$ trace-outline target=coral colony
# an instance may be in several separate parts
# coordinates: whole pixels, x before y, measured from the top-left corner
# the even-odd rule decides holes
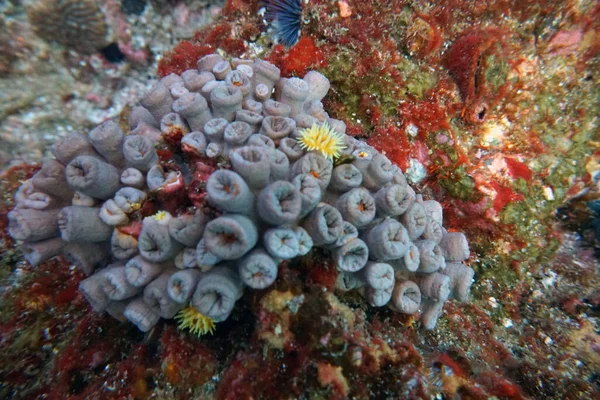
[[[94,310],[133,322],[141,331],[148,331],[162,318],[177,318],[182,326],[198,334],[212,332],[216,323],[226,320],[245,289],[264,290],[276,281],[280,261],[309,256],[312,247],[328,249],[338,268],[337,290],[358,290],[372,307],[388,306],[398,312],[412,314],[422,311],[421,320],[426,329],[433,329],[447,298],[467,301],[474,271],[462,263],[470,256],[465,235],[443,229],[442,207],[436,200],[424,200],[407,183],[402,171],[374,148],[345,134],[345,123],[329,117],[321,102],[329,89],[329,79],[313,70],[301,78],[280,78],[280,69],[263,60],[225,60],[216,53],[200,58],[195,69],[163,77],[130,113],[128,135],[115,121],[108,120],[85,135],[75,133],[52,145],[53,159],[45,159],[39,172],[21,186],[16,196],[16,207],[9,215],[11,237],[21,241],[26,260],[35,265],[61,253],[89,276],[79,286]]]

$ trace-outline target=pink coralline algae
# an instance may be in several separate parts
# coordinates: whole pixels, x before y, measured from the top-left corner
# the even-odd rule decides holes
[[[444,230],[441,204],[433,200],[425,200],[408,185],[401,169],[372,147],[345,134],[345,122],[330,118],[321,103],[331,85],[326,77],[314,70],[302,78],[281,78],[279,69],[265,60],[226,60],[214,53],[198,59],[197,68],[163,77],[131,112],[127,132],[113,120],[106,121],[85,135],[76,133],[54,144],[40,171],[22,185],[15,197],[16,208],[9,213],[9,234],[19,241],[29,263],[38,264],[61,253],[88,276],[79,287],[95,311],[133,322],[141,331],[149,331],[161,318],[170,319],[187,306],[217,323],[227,319],[246,288],[264,290],[276,281],[282,261],[311,256],[312,247],[325,249],[338,267],[336,289],[343,291],[358,290],[372,307],[385,306],[407,315],[421,311],[424,328],[433,329],[448,297],[467,302],[474,271],[463,263],[471,254],[464,234]],[[317,142],[309,152],[302,145],[303,137],[325,127],[316,137],[325,147],[337,140],[335,156],[324,156]]]

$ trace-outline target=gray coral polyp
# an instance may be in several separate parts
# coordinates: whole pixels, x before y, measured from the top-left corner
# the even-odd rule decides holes
[[[122,184],[131,187],[139,189],[145,187],[145,178],[143,174],[137,169],[133,168],[126,168],[121,174],[120,178]]]
[[[239,88],[241,92],[244,99],[249,97],[252,93],[252,84],[249,78],[246,74],[239,70],[230,71],[226,76],[224,81],[229,85],[234,86]]]
[[[374,196],[378,215],[381,216],[397,216],[406,212],[407,204],[403,202],[407,195],[406,187],[396,184],[389,184],[378,190]]]
[[[212,72],[217,80],[224,80],[231,71],[231,66],[229,62],[224,60],[220,61],[213,66]]]
[[[397,282],[392,293],[392,297],[391,302],[397,311],[407,314],[413,314],[418,312],[421,302],[421,292],[418,285],[415,282],[408,280]]]
[[[393,165],[391,163],[383,154],[375,154],[366,167],[361,170],[363,176],[363,180],[362,182],[363,186],[370,190],[376,191],[384,185],[392,180],[394,173]]]
[[[138,247],[141,255],[146,259],[153,262],[163,262],[174,259],[183,246],[170,235],[168,225],[162,221],[157,221],[152,217],[146,217],[144,221],[142,229],[138,239]]]
[[[160,318],[171,319],[182,309],[183,305],[175,301],[169,294],[167,288],[170,278],[175,272],[175,271],[167,269],[166,271],[162,273],[159,277],[153,280],[144,288],[143,297],[144,301],[153,308],[159,308]]]
[[[117,204],[113,199],[108,199],[102,206],[99,212],[99,218],[106,224],[112,226],[119,226],[128,223],[129,219],[127,215]]]
[[[15,209],[8,213],[9,227],[9,233],[14,239],[34,242],[51,238],[58,235],[60,231],[58,221],[58,215],[61,210],[53,210],[47,211],[31,209]]]
[[[139,135],[130,135],[124,140],[123,151],[127,166],[138,169],[142,172],[146,172],[159,161],[153,142],[149,138]]]
[[[427,274],[418,274],[415,279],[420,289],[423,296],[435,301],[443,301],[447,300],[451,292],[449,276],[443,274],[438,272]]]
[[[124,138],[124,133],[114,121],[108,120],[92,130],[89,134],[89,140],[97,152],[112,165],[122,165],[124,160],[122,150],[122,146]]]
[[[183,136],[181,143],[183,152],[191,152],[197,156],[201,156],[205,155],[207,145],[207,141],[203,133],[195,131],[187,134]]]
[[[111,239],[111,251],[114,257],[118,260],[128,260],[130,259],[139,253],[137,237],[121,231],[118,229],[114,229]]]
[[[250,98],[243,100],[243,107],[250,112],[259,113],[259,114],[263,112],[263,103],[254,100]],[[239,111],[235,113],[237,117],[237,114]]]
[[[303,112],[303,106],[309,94],[309,85],[305,80],[298,78],[288,78],[282,86],[280,96],[278,96],[278,101],[282,102],[289,105],[291,109],[291,113],[290,114],[292,117]]]
[[[249,218],[241,215],[229,214],[217,218],[209,222],[206,226],[204,234],[206,249],[219,258],[225,260],[231,260],[238,259],[252,249],[256,244],[258,240],[258,234],[256,226]]]
[[[96,268],[104,267],[112,258],[108,243],[76,242],[72,242],[65,245],[63,249],[63,255],[68,261],[77,266],[87,275],[91,275]]]
[[[197,68],[200,73],[204,73],[205,71],[212,72],[214,66],[218,63],[224,60],[220,55],[216,54],[211,54],[204,56],[198,60],[197,64]]]
[[[275,144],[274,144],[273,140],[266,136],[261,134],[252,134],[248,140],[247,145],[252,146],[266,147],[275,148]]]
[[[172,112],[167,114],[161,119],[160,124],[160,129],[163,135],[168,135],[175,132],[183,134],[186,134],[190,132],[190,129],[188,125],[182,118],[178,113]]]
[[[107,284],[105,276],[109,269],[108,266],[101,271],[81,281],[79,285],[79,289],[87,300],[91,307],[96,311],[100,312],[105,310],[111,300],[106,293],[105,288]]]
[[[187,270],[178,271],[171,275],[167,285],[167,291],[172,299],[176,302],[182,304],[186,304],[190,299],[193,294],[197,284],[201,277],[201,272],[194,269],[185,269]]]
[[[111,237],[113,229],[102,221],[99,216],[99,212],[100,208],[77,206],[70,206],[62,209],[58,215],[58,222],[62,238],[67,241],[94,242],[99,242],[108,241]]]
[[[176,240],[182,244],[189,247],[195,247],[198,242],[202,237],[206,223],[207,218],[201,211],[197,211],[194,213],[185,213],[171,219],[168,225],[170,235]]]
[[[196,263],[198,267],[201,271],[205,271],[209,270],[218,263],[222,261],[222,259],[209,251],[206,247],[204,239],[201,239],[198,243],[196,247]]]
[[[350,164],[343,164],[338,166],[333,169],[330,184],[330,190],[337,192],[344,193],[356,188],[360,187],[362,180],[362,174],[354,165]]]
[[[335,208],[329,205],[324,205],[313,210],[303,221],[303,227],[313,239],[313,243],[317,246],[327,245],[332,243],[341,237],[344,231],[344,221],[339,211]]]
[[[124,187],[116,192],[114,196],[114,201],[117,206],[125,213],[129,214],[136,211],[147,198],[147,193],[141,190],[131,187]]]
[[[322,193],[318,180],[311,175],[305,174],[296,175],[292,180],[292,184],[296,187],[300,195],[301,203],[301,208],[300,217],[304,217],[315,208],[317,204],[321,201]]]
[[[91,143],[86,136],[78,132],[74,132],[53,144],[50,148],[50,150],[56,160],[45,159],[45,161],[56,163],[57,162],[63,165],[63,168],[75,158],[79,156],[88,155],[97,155]]]
[[[226,319],[233,310],[235,303],[242,294],[243,284],[237,273],[225,266],[221,266],[215,268],[208,272],[198,284],[192,298],[192,304],[200,313],[211,318],[216,322],[220,322]]]
[[[328,248],[336,248],[342,246],[352,239],[358,238],[359,233],[357,228],[353,225],[347,221],[343,221],[343,228],[342,235],[335,241],[328,246]]]
[[[370,261],[360,271],[358,275],[370,288],[378,290],[385,290],[394,287],[395,279],[395,274],[393,269],[390,264],[384,263],[374,262]]]
[[[333,257],[341,271],[354,272],[361,270],[367,263],[369,255],[369,248],[361,239],[352,239],[340,246],[335,248],[332,252]]]
[[[268,254],[264,250],[256,249],[241,259],[239,263],[239,275],[244,284],[254,289],[263,289],[270,286],[276,279],[278,270],[276,261]]]
[[[111,268],[104,274],[105,279],[104,286],[104,290],[109,298],[112,300],[123,300],[132,297],[141,291],[140,287],[133,286],[127,279],[126,267],[122,266]]]
[[[25,258],[31,265],[35,266],[60,254],[66,244],[62,238],[58,237],[55,237],[37,242],[25,242],[21,247]]]
[[[187,247],[182,250],[176,257],[174,261],[175,265],[178,269],[182,269],[195,268],[197,267],[197,261],[196,250],[195,248]]]
[[[303,156],[304,152],[301,147],[297,140],[291,139],[293,138],[286,137],[279,142],[279,150],[284,153],[291,163],[296,161]]]
[[[285,118],[290,116],[291,110],[290,106],[284,103],[279,102],[271,99],[264,101],[263,104],[264,112],[266,116],[265,118],[269,116],[272,117]]]
[[[346,193],[339,198],[336,203],[336,207],[340,210],[343,218],[358,228],[365,226],[371,222],[375,216],[375,202],[369,191],[363,188],[355,188]]]
[[[273,149],[269,151],[270,177],[270,181],[284,180],[288,178],[289,172],[290,167],[288,158],[282,151]]]
[[[204,126],[212,117],[210,109],[207,102],[204,97],[197,93],[189,93],[182,96],[174,102],[172,107],[174,111],[183,117],[187,122],[192,131],[201,131]]]
[[[307,101],[314,101],[312,100],[321,101],[325,97],[330,88],[330,83],[326,76],[316,71],[309,71],[303,79],[308,85],[308,93]]]
[[[449,276],[450,280],[449,284],[451,293],[451,297],[459,301],[464,302],[468,301],[471,286],[473,282],[474,274],[474,270],[471,268],[466,266],[461,262],[448,262],[445,269],[441,272],[445,275]]]
[[[224,140],[232,147],[236,147],[244,144],[253,133],[253,131],[250,125],[244,122],[240,121],[234,121],[227,126],[224,132]]]
[[[409,249],[410,241],[407,231],[401,223],[393,219],[387,219],[367,230],[364,234],[364,239],[368,246],[371,259],[381,261],[397,260],[403,257]]]
[[[271,167],[268,154],[260,146],[244,146],[234,151],[230,156],[233,169],[245,179],[250,187],[254,189],[262,188],[268,184],[271,171]]]
[[[470,252],[468,243],[466,238],[464,234],[460,232],[447,232],[442,238],[440,245],[441,250],[442,249],[444,257],[449,261],[459,262],[468,259]]]
[[[260,112],[252,111],[248,109],[244,109],[236,111],[235,120],[247,123],[251,128],[253,132],[257,132],[264,118]]]
[[[169,90],[164,84],[158,83],[140,100],[140,104],[149,111],[156,121],[161,121],[162,117],[172,111],[173,100]]]
[[[425,239],[427,240],[419,240],[414,243],[418,247],[420,256],[420,261],[419,272],[433,273],[441,269],[445,266],[445,260],[441,249],[437,245],[435,241]]]
[[[149,262],[139,255],[129,260],[125,266],[125,272],[127,280],[130,284],[136,287],[143,287],[150,283],[157,276],[164,270],[164,266],[158,263]]]
[[[298,219],[301,210],[302,202],[299,190],[291,183],[285,181],[276,181],[263,189],[258,196],[257,207],[258,214],[263,221],[272,225],[285,225],[294,222]]]
[[[185,87],[191,92],[199,93],[202,88],[207,82],[214,81],[215,79],[214,75],[208,71],[200,72],[197,70],[186,70],[181,75]]]
[[[130,130],[134,129],[141,123],[157,128],[159,127],[159,121],[156,120],[149,111],[149,110],[142,106],[135,106],[132,110],[129,116],[128,123]]]
[[[292,259],[298,255],[300,249],[300,245],[296,234],[291,228],[273,228],[266,231],[263,237],[263,243],[265,248],[272,257],[282,260]]]
[[[171,184],[175,184],[179,179],[180,173],[177,171],[172,171],[166,172],[160,164],[156,164],[148,171],[147,176],[147,185],[150,191],[156,191],[164,189]]]
[[[243,98],[243,96],[239,88],[233,86],[223,85],[219,85],[211,91],[210,97],[210,101],[213,111],[213,116],[216,118],[223,118],[230,122],[234,120],[236,111],[241,110],[241,105]]]
[[[22,243],[25,258],[35,265],[61,253],[89,276],[79,287],[95,311],[105,311],[119,320],[128,320],[147,332],[162,318],[173,318],[177,312],[188,305],[217,322],[227,319],[246,287],[260,290],[271,286],[277,279],[280,261],[309,255],[313,247],[326,249],[339,271],[336,287],[341,291],[358,290],[371,306],[389,305],[395,311],[412,314],[422,310],[422,325],[433,329],[448,297],[466,302],[475,272],[463,263],[471,255],[465,235],[443,229],[443,209],[437,201],[421,199],[407,183],[402,171],[374,148],[345,134],[345,122],[330,118],[321,101],[331,85],[325,76],[312,70],[303,78],[280,78],[279,68],[263,60],[225,60],[215,53],[198,60],[198,69],[166,76],[148,92],[129,116],[129,132],[123,132],[117,123],[108,120],[85,135],[75,132],[51,147],[55,159],[45,159],[40,170],[15,195],[16,208],[9,213],[9,233]],[[299,141],[307,129],[326,123],[341,137],[343,158],[332,160],[317,151],[306,151]],[[157,149],[170,148],[172,160],[160,160]],[[205,182],[195,181],[195,173],[212,169]],[[198,189],[199,198],[178,198],[190,189]],[[171,141],[174,132],[183,134],[180,145]],[[148,209],[168,207],[154,215],[148,217]]]
[[[392,294],[394,286],[382,289],[377,289],[367,286],[363,291],[364,296],[367,301],[371,306],[376,307],[381,307],[386,305],[390,301]]]
[[[424,210],[421,204],[414,202],[412,206],[408,208],[406,212],[400,216],[400,221],[406,228],[408,232],[409,236],[411,240],[415,240],[421,236],[424,232],[426,227],[427,222],[427,218]]]
[[[271,92],[273,88],[280,77],[280,72],[279,68],[268,62],[263,60],[257,59],[252,65],[254,73],[254,81],[255,87],[261,84],[265,85],[268,89],[268,93],[272,93]]]
[[[159,320],[161,316],[157,307],[153,307],[143,300],[143,298],[135,298],[127,305],[123,313],[124,317],[136,325],[141,332],[148,332]]]
[[[298,241],[298,255],[302,256],[308,254],[312,248],[314,243],[311,237],[306,230],[301,227],[296,227],[293,229]]]
[[[72,189],[94,198],[103,199],[109,199],[119,189],[120,181],[120,177],[117,168],[97,158],[90,156],[79,156],[72,160],[67,167],[65,172],[68,184]]]
[[[260,129],[259,133],[268,137],[272,139],[276,145],[281,139],[287,138],[296,127],[295,120],[281,116],[274,116],[270,115],[263,118]]]
[[[127,137],[135,135],[144,137],[149,139],[154,142],[161,140],[162,134],[161,130],[154,126],[146,123],[142,121],[138,123],[138,125],[129,132],[131,133]],[[157,126],[160,126],[160,120],[157,124]]]
[[[267,85],[263,84],[257,84],[255,87],[254,92],[254,96],[255,98],[258,102],[263,102],[268,99],[271,95],[271,90]],[[262,108],[262,103],[260,103],[260,104]]]
[[[203,129],[204,133],[206,137],[209,142],[214,142],[218,143],[223,141],[223,137],[225,129],[228,125],[229,122],[225,119],[221,118],[213,118],[206,123]]]
[[[310,174],[316,178],[319,182],[320,187],[324,190],[327,188],[331,180],[333,165],[331,161],[330,161],[320,154],[312,152],[305,155],[297,161],[296,161],[292,167],[291,173],[294,175],[305,174]]]
[[[65,173],[65,166],[56,160],[45,159],[43,160],[41,169],[32,177],[31,182],[34,188],[42,192],[60,199],[70,199],[73,195],[73,191],[67,184]]]

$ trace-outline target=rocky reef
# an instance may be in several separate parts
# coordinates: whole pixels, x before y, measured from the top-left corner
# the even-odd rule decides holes
[[[489,2],[449,1],[228,1],[216,21],[187,37],[160,58],[157,70],[164,86],[174,82],[175,89],[141,101],[148,113],[128,107],[95,135],[119,129],[125,135],[139,124],[155,146],[147,155],[158,168],[124,175],[130,190],[119,194],[121,180],[86,207],[102,208],[112,231],[71,232],[80,236],[111,235],[102,251],[145,263],[129,265],[131,278],[159,270],[149,258],[167,255],[170,271],[183,275],[174,288],[186,290],[188,283],[223,270],[210,281],[224,283],[234,309],[210,320],[189,306],[177,311],[178,318],[158,320],[163,309],[144,300],[149,283],[125,300],[108,300],[108,304],[127,306],[135,298],[139,313],[131,317],[144,329],[159,320],[145,333],[129,321],[119,322],[125,308],[107,307],[106,313],[94,312],[89,301],[94,293],[106,294],[106,286],[89,283],[95,279],[62,255],[32,267],[8,232],[8,213],[14,208],[17,189],[40,170],[40,165],[19,165],[2,174],[0,212],[3,291],[0,316],[1,398],[167,398],[325,398],[332,399],[405,398],[544,399],[597,398],[600,390],[598,264],[598,149],[600,9],[594,1]],[[257,154],[284,153],[292,170],[297,162],[291,150],[317,155],[333,168],[357,169],[363,179],[360,199],[374,198],[375,217],[362,227],[363,212],[341,217],[358,229],[349,242],[363,241],[369,250],[368,263],[391,265],[395,287],[412,280],[423,295],[426,290],[420,275],[385,257],[385,243],[373,238],[375,225],[399,223],[410,233],[402,215],[383,217],[369,174],[343,147],[353,143],[384,158],[403,171],[407,192],[415,190],[413,205],[436,201],[443,214],[442,235],[463,232],[471,252],[463,267],[474,274],[468,302],[460,302],[461,291],[454,290],[432,330],[427,329],[432,292],[422,298],[417,314],[398,312],[393,297],[386,307],[370,306],[377,281],[369,281],[366,266],[356,272],[340,271],[335,248],[318,240],[305,216],[284,223],[259,208],[261,193],[276,181],[294,184],[292,176],[272,181],[264,172],[247,175],[233,161],[245,146],[261,147]],[[310,110],[319,123],[302,125],[291,114],[278,117],[293,120],[297,127],[280,141],[271,138],[240,145],[209,133],[185,109],[196,101],[180,101],[200,71],[197,60],[212,53],[215,61],[228,60],[231,71],[245,71],[258,58],[278,67],[281,81],[309,81],[307,74],[327,77],[331,85],[320,106]],[[222,228],[235,228],[226,239],[252,239],[253,225],[257,241],[236,260],[206,250],[207,239],[224,239]],[[220,189],[228,180],[249,188],[244,201],[227,205]],[[316,208],[346,209],[331,178]],[[199,241],[181,242],[169,232],[170,223],[182,227],[194,219],[205,231],[188,232]],[[265,288],[238,291],[242,276],[238,262],[249,257],[260,276],[245,275],[247,283]],[[300,227],[312,238],[314,248],[306,255],[293,257]],[[130,167],[93,148],[86,154],[121,171]],[[112,282],[128,282],[123,261],[113,266]],[[68,233],[72,213],[65,212],[55,235]],[[216,70],[209,71],[220,82],[230,73],[226,64]],[[282,85],[274,85],[273,101],[282,103]],[[154,299],[173,305],[161,286]],[[263,106],[260,125],[252,128],[256,139],[268,114]],[[160,123],[171,109],[182,117]],[[206,231],[213,220],[219,222],[216,236]],[[157,120],[164,99],[174,101]],[[210,97],[198,90],[214,117]],[[18,56],[5,59],[14,67],[22,61]],[[28,204],[43,205],[44,199],[33,197]],[[403,307],[416,304],[409,293]],[[134,31],[132,41],[141,42],[140,31]],[[12,115],[27,122],[27,113]],[[445,259],[445,274],[454,263]],[[167,247],[153,246],[167,238]],[[437,246],[446,258],[443,240]],[[168,18],[169,4],[160,10]],[[254,178],[267,184],[258,189]],[[64,202],[57,209],[75,207]],[[12,36],[7,48],[19,41]],[[131,0],[127,9],[140,6]]]

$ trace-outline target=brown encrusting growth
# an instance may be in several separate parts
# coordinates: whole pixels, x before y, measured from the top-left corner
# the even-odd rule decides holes
[[[95,53],[108,44],[107,27],[104,14],[95,0],[41,0],[32,4],[27,11],[29,20],[37,35],[46,40],[56,42],[68,48],[73,49],[84,54],[91,54]]]

